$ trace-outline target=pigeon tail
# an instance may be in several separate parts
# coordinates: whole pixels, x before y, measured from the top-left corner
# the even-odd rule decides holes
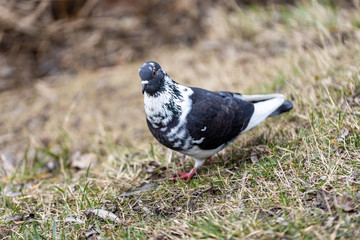
[[[269,100],[261,101],[258,100],[260,99],[256,99],[259,101],[254,104],[254,112],[250,119],[250,120],[247,127],[245,128],[243,132],[247,131],[251,129],[259,124],[267,118],[279,110],[279,109],[282,110],[282,107],[285,101],[282,95],[280,95],[276,97]]]
[[[270,117],[278,115],[289,111],[293,108],[293,104],[289,100],[285,100],[283,104],[275,111],[271,114],[268,116]]]
[[[285,97],[281,94],[275,94],[255,95],[248,95],[234,94],[234,96],[243,100],[246,101],[256,104],[257,103],[266,101],[271,99],[278,98],[283,98]],[[293,108],[293,104],[289,100],[285,100],[283,104],[277,109],[268,116],[269,117],[275,116],[291,110]]]
[[[253,103],[262,102],[268,100],[270,100],[276,98],[284,98],[284,95],[280,94],[273,94],[255,95],[250,95],[234,94],[234,98],[235,97],[239,98],[245,101],[247,101]]]

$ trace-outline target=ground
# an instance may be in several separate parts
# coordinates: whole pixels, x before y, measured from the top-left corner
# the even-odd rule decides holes
[[[152,50],[151,58],[113,68],[84,73],[74,76],[65,75],[39,81],[31,88],[12,90],[0,94],[0,185],[1,189],[0,212],[0,235],[6,239],[119,239],[190,239],[199,238],[232,239],[242,238],[247,239],[358,239],[360,235],[360,125],[360,28],[359,9],[313,3],[284,7],[251,7],[225,13],[223,6],[211,9],[208,22],[209,29],[203,39],[193,46],[164,46]],[[156,60],[178,83],[215,90],[226,90],[247,93],[281,93],[294,103],[294,109],[289,113],[269,119],[258,127],[244,134],[233,144],[213,157],[213,164],[205,164],[190,183],[167,181],[177,171],[191,170],[193,160],[162,147],[151,135],[146,126],[138,68],[146,60]]]

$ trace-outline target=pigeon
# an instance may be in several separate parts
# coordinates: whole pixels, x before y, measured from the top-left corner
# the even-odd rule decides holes
[[[149,61],[141,65],[139,71],[142,87],[142,92],[144,96],[144,105],[147,124],[149,129],[152,134],[160,143],[166,147],[192,157],[195,161],[195,165],[190,172],[186,173],[182,172],[176,172],[180,177],[171,178],[170,180],[176,180],[181,179],[189,181],[195,175],[197,170],[203,165],[206,159],[211,160],[211,156],[215,154],[229,145],[241,134],[251,129],[259,124],[267,118],[289,111],[293,108],[293,104],[289,101],[284,99],[283,94],[253,95],[243,95],[239,93],[224,91],[211,91],[199,88],[184,86],[174,81],[162,68],[157,62]]]

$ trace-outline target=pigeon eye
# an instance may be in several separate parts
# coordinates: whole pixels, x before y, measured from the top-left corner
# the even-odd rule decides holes
[[[152,74],[154,77],[156,75],[157,71],[155,69]]]

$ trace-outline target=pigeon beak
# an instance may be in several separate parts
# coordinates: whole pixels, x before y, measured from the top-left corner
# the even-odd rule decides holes
[[[143,80],[141,81],[142,85],[142,94],[144,94],[145,88],[145,87],[148,83],[148,81],[147,80]]]

